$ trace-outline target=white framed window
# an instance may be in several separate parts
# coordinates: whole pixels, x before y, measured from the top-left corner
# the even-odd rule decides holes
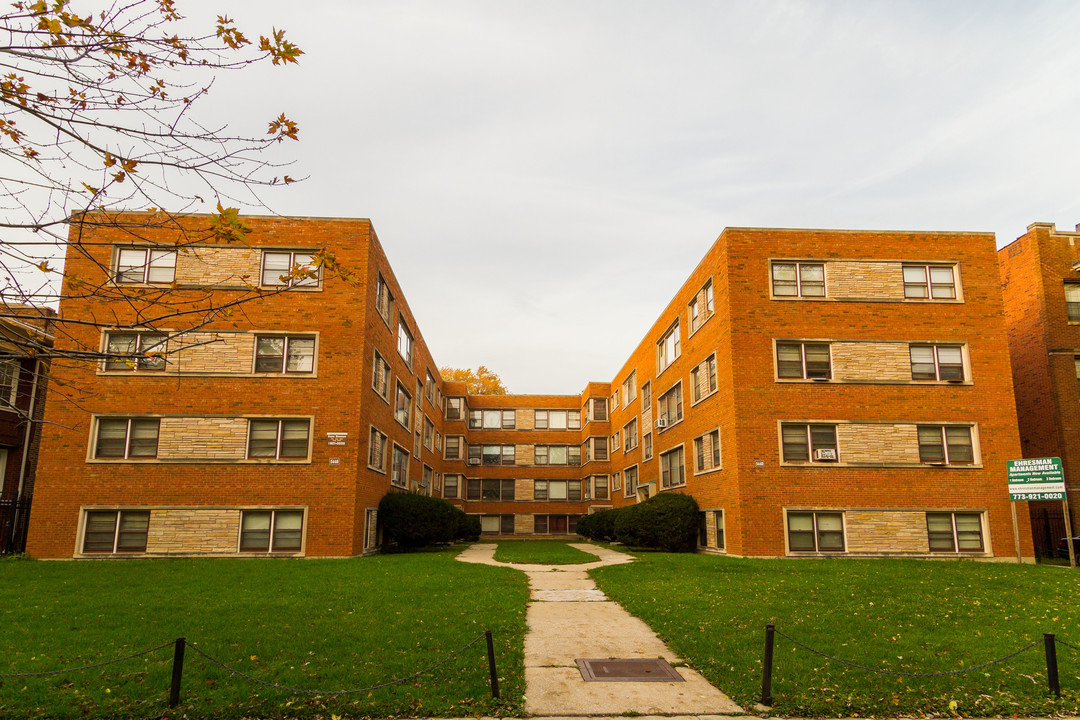
[[[596,500],[608,500],[610,496],[609,493],[609,479],[607,475],[594,475],[592,478],[592,498]]]
[[[375,427],[371,425],[369,436],[369,454],[367,463],[368,467],[382,474],[386,474],[386,452],[388,440],[388,436]]]
[[[624,448],[624,452],[628,452],[634,449],[638,446],[638,422],[636,417],[630,420],[623,428],[622,432],[625,439]]]
[[[679,322],[677,320],[661,337],[657,343],[657,374],[661,373],[675,361],[681,355],[681,346]]]
[[[377,274],[376,295],[376,308],[378,313],[385,323],[389,326],[391,317],[393,312],[394,298],[387,285],[381,273]]]
[[[384,400],[390,400],[388,395],[391,376],[391,371],[390,366],[378,351],[374,349],[372,387],[376,393]]]
[[[985,547],[983,537],[982,514],[975,512],[926,512],[926,520],[930,552],[983,552]]]
[[[625,469],[623,473],[625,481],[623,487],[624,497],[629,498],[635,497],[638,487],[638,481],[639,475],[637,465]]]
[[[262,251],[261,282],[262,286],[309,287],[318,287],[321,282],[321,266],[315,258],[316,251],[306,250],[302,251]]]
[[[957,298],[955,273],[953,265],[912,265],[904,264],[903,269],[904,291],[905,298],[918,299],[945,299],[952,300]]]
[[[246,456],[250,459],[307,460],[310,453],[310,420],[305,419],[249,419],[248,452]]]
[[[395,410],[395,420],[400,424],[407,429],[410,427],[410,422],[412,403],[412,397],[399,381],[396,385]]]
[[[619,450],[620,446],[620,434],[617,430],[610,438],[610,447],[612,452]]]
[[[174,282],[177,253],[176,249],[159,249],[144,247],[123,247],[117,249],[115,282],[122,284],[170,284]]]
[[[577,466],[581,465],[581,447],[576,445],[534,445],[534,465],[556,465]]]
[[[103,368],[107,371],[163,371],[166,367],[167,335],[158,333],[107,332],[105,340],[106,357]]]
[[[837,463],[839,459],[835,424],[781,423],[782,459],[787,463]]]
[[[413,456],[419,459],[421,455],[421,434],[419,430],[414,433],[413,452]]]
[[[469,444],[468,449],[468,461],[470,465],[477,465],[481,464],[486,466],[497,465],[514,465],[516,460],[515,445],[511,444]]]
[[[469,428],[474,429],[516,429],[516,412],[511,409],[471,409],[469,413]]]
[[[106,554],[141,553],[146,552],[150,514],[149,510],[86,510],[85,515],[82,552],[88,554]]]
[[[689,331],[691,335],[708,319],[713,315],[714,307],[713,287],[711,277],[689,303],[688,308]]]
[[[272,336],[257,336],[254,366],[255,373],[310,374],[314,372],[316,340],[314,336],[296,335],[274,335]]]
[[[446,474],[443,478],[443,497],[449,499],[458,499],[461,485],[461,476],[457,474]]]
[[[605,461],[609,459],[608,437],[604,436],[591,436],[588,441],[590,451],[590,455],[593,460],[601,461]]]
[[[461,460],[464,456],[464,449],[465,445],[464,438],[460,436],[446,435],[444,441],[444,458],[450,460]]]
[[[961,381],[965,379],[963,350],[962,346],[940,345],[910,345],[909,350],[912,380],[949,381]]]
[[[971,426],[961,425],[917,425],[920,461],[929,464],[960,465],[969,465],[976,463],[976,457]]]
[[[649,461],[653,456],[653,436],[652,431],[644,435],[642,439],[642,453],[643,461]]]
[[[619,396],[619,391],[617,388],[613,394],[612,393],[611,400],[611,407],[613,410],[620,408]]]
[[[98,459],[151,459],[157,457],[160,422],[158,418],[112,417],[108,418],[97,418],[95,425],[95,434],[93,458]]]
[[[636,398],[637,394],[637,386],[636,371],[632,371],[628,377],[622,382],[622,392],[625,406],[629,406]]]
[[[788,511],[786,516],[788,528],[788,547],[791,552],[845,552],[844,519],[842,512],[816,512]]]
[[[681,486],[686,484],[684,449],[680,446],[660,455],[660,484],[662,489]]]
[[[603,422],[608,420],[608,411],[607,398],[590,398],[590,417],[592,421]]]
[[[436,381],[430,370],[426,372],[425,389],[425,396],[429,403],[435,406],[436,402],[435,398],[436,386]]]
[[[662,430],[680,422],[683,418],[682,382],[680,381],[659,397],[657,403],[657,416],[655,424],[658,430]]]
[[[460,420],[464,419],[466,410],[465,405],[465,399],[461,397],[447,397],[445,400],[445,416],[447,420]]]
[[[1080,322],[1080,283],[1066,283],[1064,286],[1066,304],[1067,316],[1069,322]]]
[[[693,404],[697,403],[716,392],[718,387],[717,380],[717,370],[715,353],[691,370],[691,382],[693,397]]]
[[[14,409],[16,405],[17,394],[20,371],[20,364],[18,360],[10,359],[12,360],[4,359],[0,361],[0,410],[5,410]]]
[[[392,449],[391,478],[391,484],[403,488],[407,487],[409,466],[409,454],[407,450],[394,442]]]
[[[413,359],[413,337],[406,324],[403,318],[399,316],[397,343],[398,351],[401,357],[411,366]]]
[[[300,552],[302,548],[304,512],[300,510],[244,510],[242,514],[239,544],[238,548],[240,552]]]
[[[423,421],[423,447],[429,451],[434,451],[434,438],[435,430],[433,422],[428,417],[424,416]]]
[[[800,379],[823,380],[831,379],[831,361],[830,344],[824,343],[776,342],[777,377],[781,379]]]
[[[581,428],[581,412],[577,410],[534,410],[534,429],[541,430],[545,429],[558,430],[563,430],[568,429],[575,430]]]
[[[826,293],[825,264],[821,263],[782,261],[772,261],[771,266],[772,292],[774,297],[797,297],[808,298],[825,297]]]
[[[699,474],[721,469],[720,429],[716,429],[694,438],[695,474]]]

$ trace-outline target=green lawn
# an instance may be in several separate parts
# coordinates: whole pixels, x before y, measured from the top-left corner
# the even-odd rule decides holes
[[[826,653],[864,665],[901,672],[933,672],[969,668],[1002,657],[1049,633],[1080,648],[1080,575],[1061,568],[966,562],[899,560],[754,560],[702,555],[641,553],[639,562],[591,571],[600,588],[657,631],[673,650],[744,707],[759,700],[765,624],[774,622],[778,630]],[[959,715],[1076,715],[1080,709],[1080,652],[1058,644],[1062,700],[1054,700],[1047,692],[1045,660],[1041,644],[1004,664],[958,676],[939,678],[910,678],[873,674],[825,660],[777,636],[773,682],[774,712],[785,715],[818,716],[924,714],[949,715],[952,700]]]
[[[551,540],[516,540],[500,542],[494,557],[501,562],[520,564],[550,564],[555,565],[591,563],[599,559],[596,555],[585,552],[570,546],[567,541]]]
[[[528,589],[524,574],[502,568],[454,562],[455,550],[342,560],[199,559],[58,562],[0,561],[0,673],[45,671],[110,660],[184,636],[208,654],[260,680],[306,689],[337,690],[361,688],[407,676],[446,657],[488,629],[494,631],[503,702],[491,700],[484,640],[441,668],[397,687],[339,698],[302,696],[255,685],[212,665],[188,648],[179,713],[194,718],[279,717],[339,714],[346,716],[520,714],[523,704],[522,650]],[[0,717],[160,717],[166,708],[172,648],[109,667],[39,679],[0,679]]]

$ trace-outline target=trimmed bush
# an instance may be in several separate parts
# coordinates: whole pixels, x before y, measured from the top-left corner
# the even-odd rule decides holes
[[[643,503],[583,516],[578,520],[578,533],[592,540],[617,541],[627,546],[662,549],[672,552],[689,552],[695,550],[698,536],[698,505],[691,496],[677,493],[662,493],[651,498]]]
[[[383,550],[397,549],[409,550],[436,544],[445,544],[457,539],[474,539],[480,535],[479,519],[465,515],[463,511],[444,500],[413,493],[398,493],[387,494],[380,502],[378,511],[383,531]]]

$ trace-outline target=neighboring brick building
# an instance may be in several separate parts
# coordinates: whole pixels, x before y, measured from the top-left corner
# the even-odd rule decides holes
[[[1074,534],[1080,531],[1078,510],[1080,501],[1080,307],[1080,227],[1075,231],[1059,231],[1053,223],[1032,223],[1025,234],[999,251],[999,259],[1023,457],[1061,457],[1065,471],[1067,496]],[[1040,555],[1053,555],[1066,534],[1060,502],[1031,502],[1030,507],[1034,541]]]
[[[442,495],[480,517],[484,532],[521,536],[573,534],[579,515],[669,491],[691,493],[702,507],[702,545],[739,555],[910,555],[1016,559],[1016,547],[1003,467],[1019,450],[993,237],[986,234],[726,229],[611,383],[589,383],[579,395],[469,396],[462,383],[442,381],[368,220],[249,218],[250,246],[184,246],[174,253],[168,232],[152,236],[153,247],[99,230],[97,258],[68,257],[68,273],[93,273],[94,262],[113,268],[119,289],[175,283],[181,295],[211,283],[219,303],[248,290],[241,278],[258,278],[265,291],[278,288],[289,265],[324,247],[357,276],[355,284],[317,279],[246,304],[242,313],[168,340],[168,358],[66,370],[65,382],[95,388],[91,413],[51,400],[29,552],[40,557],[274,552],[314,556],[356,555],[378,544],[376,504],[393,487]],[[147,349],[161,338],[94,331],[75,338],[87,348]],[[94,310],[88,302],[64,300],[61,313],[76,320]],[[1025,558],[1032,553],[1026,510],[1020,519],[1020,547]]]

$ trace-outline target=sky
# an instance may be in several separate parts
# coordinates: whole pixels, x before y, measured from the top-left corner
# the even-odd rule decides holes
[[[269,0],[182,0],[182,13],[207,22],[226,11],[250,37],[279,27],[306,52],[296,67],[256,69],[219,77],[209,104],[236,131],[260,132],[281,111],[300,124],[300,142],[282,146],[280,159],[294,161],[288,173],[305,181],[263,196],[271,210],[279,214],[371,218],[436,363],[460,367],[488,366],[517,393],[578,393],[589,380],[610,381],[717,236],[728,226],[993,231],[1004,246],[1037,220],[1070,230],[1080,221],[1080,2],[821,2],[572,1],[332,0],[304,3]]]

